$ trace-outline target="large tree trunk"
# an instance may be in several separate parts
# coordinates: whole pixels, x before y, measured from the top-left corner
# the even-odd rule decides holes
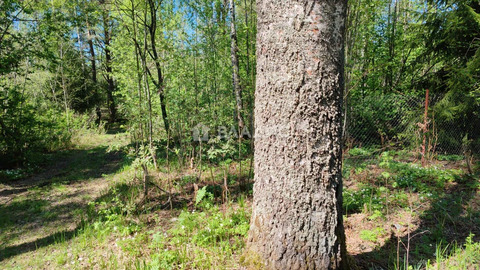
[[[342,215],[341,136],[341,114],[344,80],[344,30],[346,1],[306,0],[301,1],[287,0],[258,0],[257,71],[255,110],[255,177],[253,211],[247,249],[247,256],[258,256],[268,269],[347,269],[345,240]]]
[[[236,117],[238,122],[239,134],[241,133],[244,127],[244,120],[242,115],[243,109],[242,93],[242,89],[240,84],[239,71],[238,55],[237,54],[238,50],[237,39],[235,24],[235,4],[234,0],[230,0],[230,12],[231,20],[230,24],[231,28],[230,34],[231,40],[231,51],[232,73],[232,80],[234,91],[236,103]]]

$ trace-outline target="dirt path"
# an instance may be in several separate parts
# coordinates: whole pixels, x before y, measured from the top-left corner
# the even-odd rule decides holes
[[[54,153],[51,162],[39,173],[27,178],[0,184],[0,261],[8,257],[31,250],[43,242],[55,241],[55,237],[60,234],[65,235],[75,231],[83,217],[86,206],[100,196],[112,181],[114,175],[122,168],[125,163],[124,155],[118,151],[109,151],[112,142],[126,141],[118,135],[99,135],[91,144],[82,144],[76,149]]]

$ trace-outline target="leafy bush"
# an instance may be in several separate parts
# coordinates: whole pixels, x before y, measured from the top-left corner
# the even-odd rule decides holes
[[[26,162],[30,154],[41,151],[49,151],[67,146],[70,143],[71,133],[68,129],[66,119],[63,114],[54,109],[47,110],[40,113],[35,109],[33,105],[29,104],[16,88],[7,88],[6,85],[0,96],[0,135],[0,163],[3,168],[7,168],[22,165]]]

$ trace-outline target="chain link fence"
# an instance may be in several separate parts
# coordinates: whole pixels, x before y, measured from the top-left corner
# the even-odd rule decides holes
[[[443,95],[430,95],[428,99],[428,112],[425,116],[426,98],[412,95],[389,94],[374,96],[351,96],[347,98],[344,107],[344,132],[343,136],[345,153],[347,157],[362,156],[362,153],[371,155],[388,150],[407,150],[420,156],[425,146],[425,154],[432,158],[449,155],[463,156],[468,147],[468,131],[466,127],[467,123],[447,119],[435,115],[437,104],[442,101]]]

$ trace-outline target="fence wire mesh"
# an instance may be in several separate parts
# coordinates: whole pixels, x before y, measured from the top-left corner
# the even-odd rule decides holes
[[[422,154],[422,147],[426,147],[424,153],[432,158],[444,155],[457,155],[460,159],[468,147],[468,132],[465,127],[469,123],[463,123],[438,117],[435,114],[437,104],[442,101],[443,95],[430,95],[428,99],[428,110],[425,116],[426,97],[396,94],[374,96],[352,96],[347,98],[344,107],[344,122],[343,137],[345,153],[350,158],[354,156],[359,157],[387,150],[407,150],[420,155]]]

